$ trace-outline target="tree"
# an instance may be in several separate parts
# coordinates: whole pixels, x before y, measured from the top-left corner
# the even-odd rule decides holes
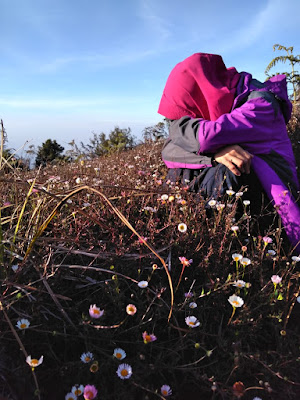
[[[108,139],[103,132],[99,134],[93,132],[93,137],[89,139],[89,143],[85,144],[81,142],[81,145],[86,154],[93,158],[96,157],[106,155],[114,152],[118,152],[123,150],[127,150],[133,148],[135,144],[135,140],[131,133],[131,128],[124,129],[120,129],[117,125],[109,134]]]
[[[35,165],[38,166],[43,165],[44,167],[47,163],[57,159],[62,159],[61,154],[64,150],[64,147],[63,147],[56,142],[56,140],[48,139],[48,140],[42,144],[43,145],[38,147],[37,156],[36,155]]]
[[[297,100],[297,91],[299,94],[300,77],[299,72],[295,70],[295,66],[300,62],[300,55],[293,56],[293,47],[288,48],[279,44],[275,44],[273,47],[274,52],[277,48],[280,52],[282,50],[286,51],[287,55],[283,56],[278,56],[273,59],[266,68],[265,73],[269,78],[277,74],[269,75],[268,72],[279,62],[287,63],[285,62],[287,61],[290,63],[292,71],[290,72],[281,72],[286,75],[287,82],[291,83],[293,88],[293,100],[295,104]]]
[[[160,122],[153,126],[147,127],[143,130],[143,135],[144,141],[155,141],[155,142],[166,137],[168,133],[167,130],[165,122]]]

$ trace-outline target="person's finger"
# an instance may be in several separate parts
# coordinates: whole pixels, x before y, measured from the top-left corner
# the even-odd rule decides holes
[[[224,160],[223,164],[232,172],[237,176],[240,176],[241,174],[241,172],[234,162],[233,159],[231,160]]]

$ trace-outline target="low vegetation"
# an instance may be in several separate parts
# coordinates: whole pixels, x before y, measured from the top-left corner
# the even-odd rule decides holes
[[[0,229],[1,305],[0,394],[10,400],[83,399],[82,391],[86,390],[86,398],[111,400],[170,399],[296,399],[299,394],[299,258],[285,240],[280,223],[274,217],[274,223],[261,231],[251,216],[251,205],[243,201],[243,190],[239,193],[228,192],[220,202],[207,205],[202,198],[166,181],[166,170],[160,156],[162,142],[148,140],[146,144],[107,156],[47,167],[32,171],[13,169],[1,175],[1,222]]]

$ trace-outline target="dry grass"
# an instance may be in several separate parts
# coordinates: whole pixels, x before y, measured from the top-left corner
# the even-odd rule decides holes
[[[1,228],[0,232],[1,306],[0,392],[10,400],[29,399],[63,399],[75,384],[92,384],[97,387],[100,399],[110,400],[163,398],[159,389],[164,383],[171,386],[174,399],[236,399],[240,392],[243,399],[296,399],[299,392],[299,302],[299,274],[288,243],[283,240],[281,228],[276,224],[261,232],[255,231],[248,207],[234,223],[237,204],[242,204],[242,197],[226,196],[223,200],[225,208],[206,211],[204,200],[180,187],[161,186],[166,172],[160,157],[161,143],[149,143],[130,151],[83,163],[50,166],[39,171],[12,171],[1,176]],[[116,346],[124,349],[127,355],[123,361],[131,365],[133,372],[131,379],[121,381],[116,373],[119,363],[112,355]],[[97,372],[90,372],[91,363],[85,364],[80,359],[81,353],[91,351],[99,368]],[[233,294],[240,296],[245,303],[233,314],[228,298]],[[29,353],[34,359],[44,355],[44,362],[33,371],[24,360]],[[93,303],[105,311],[99,320],[89,317],[89,308]],[[231,259],[233,253],[239,253],[252,261],[245,268]],[[195,328],[187,327],[185,317],[195,315],[201,324]],[[142,337],[144,331],[156,335],[157,341],[145,344]],[[16,327],[17,321],[23,318],[30,320],[30,326],[22,331]],[[138,311],[132,316],[126,314],[127,304],[134,304]],[[271,275],[279,275],[283,280],[275,287],[271,280]],[[233,285],[237,278],[246,282],[246,287],[240,288]],[[182,222],[188,226],[185,233],[179,232],[177,225]],[[193,260],[190,266],[181,264],[179,257]],[[142,290],[137,284],[141,280],[148,281],[148,287]],[[265,245],[263,235],[272,237],[272,243]],[[233,224],[240,228],[236,233],[230,229]],[[163,192],[173,197],[161,200]],[[189,308],[191,302],[197,303],[197,308]],[[245,386],[232,386],[239,381]],[[12,266],[19,267],[15,273]]]

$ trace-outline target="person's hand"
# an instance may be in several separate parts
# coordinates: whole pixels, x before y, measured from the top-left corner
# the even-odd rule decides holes
[[[243,173],[249,174],[250,172],[251,161],[254,156],[248,152],[238,145],[231,145],[224,148],[214,155],[214,159],[219,163],[224,165],[232,171],[235,175],[239,176]]]

